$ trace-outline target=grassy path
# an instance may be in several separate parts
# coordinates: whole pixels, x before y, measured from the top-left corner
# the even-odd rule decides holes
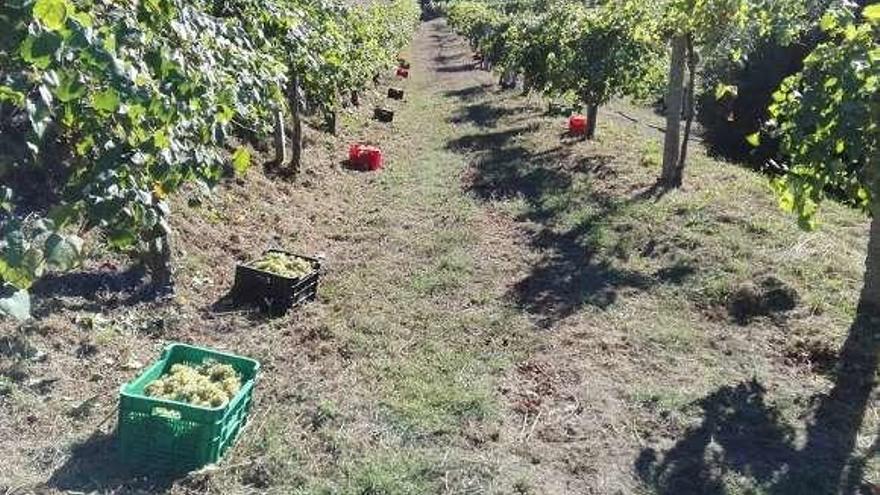
[[[322,493],[326,490],[355,494],[478,493],[494,483],[499,463],[482,445],[498,440],[502,411],[497,384],[529,341],[528,321],[504,302],[505,281],[513,277],[523,253],[503,226],[460,187],[467,159],[447,146],[462,134],[453,122],[459,101],[452,93],[490,82],[490,75],[472,71],[465,47],[438,23],[425,24],[412,49],[413,79],[405,84],[408,102],[398,108],[393,131],[381,137],[383,150],[390,158],[387,170],[367,183],[352,184],[352,201],[334,235],[331,272],[322,293],[323,305],[313,317],[316,339],[325,341],[327,353],[312,363],[293,357],[284,364],[291,376],[272,378],[276,391],[295,384],[294,398],[271,403],[271,412],[259,418],[255,430],[236,453],[236,459],[260,459],[260,466],[228,471],[215,481],[218,487],[252,483],[251,477],[266,474],[267,489],[282,492]]]

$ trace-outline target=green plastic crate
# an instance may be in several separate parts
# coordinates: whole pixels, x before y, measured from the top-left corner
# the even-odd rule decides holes
[[[182,344],[172,344],[165,349],[157,362],[136,379],[121,387],[118,426],[121,458],[131,470],[139,474],[162,476],[171,476],[188,472],[218,461],[235,441],[247,421],[254,386],[259,370],[259,362],[250,359],[216,351]],[[197,365],[209,359],[233,366],[242,378],[242,386],[238,394],[224,407],[207,408],[145,396],[144,390],[147,385],[164,374],[174,363]]]

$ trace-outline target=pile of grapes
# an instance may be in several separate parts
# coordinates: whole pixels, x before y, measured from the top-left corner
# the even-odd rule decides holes
[[[147,396],[186,403],[202,407],[209,407],[213,408],[225,406],[239,391],[241,387],[241,378],[232,366],[209,360],[198,366],[192,366],[184,364],[173,364],[168,373],[148,384],[144,389]]]
[[[268,254],[253,264],[254,268],[265,271],[284,277],[294,279],[302,278],[314,271],[314,267],[309,260],[299,257],[278,252],[273,252]]]

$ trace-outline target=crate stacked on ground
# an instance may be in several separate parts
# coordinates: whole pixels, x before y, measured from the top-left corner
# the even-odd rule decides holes
[[[381,169],[384,163],[382,151],[378,147],[361,144],[355,144],[350,147],[348,163],[350,167],[362,170],[375,171]]]
[[[271,315],[280,315],[306,302],[316,300],[321,267],[321,262],[317,259],[278,250],[267,250],[258,261],[237,266],[232,294],[233,303],[238,306],[255,306]],[[275,270],[270,266],[264,266],[259,263],[270,257],[287,257],[293,260],[299,260],[308,267],[300,273],[292,274]]]
[[[219,461],[238,438],[248,419],[254,388],[260,365],[255,360],[213,350],[181,344],[172,344],[165,349],[159,359],[136,379],[121,388],[120,396],[118,434],[122,459],[133,472],[146,475],[167,476],[182,474]],[[228,401],[216,407],[203,406],[152,396],[146,390],[157,380],[168,375],[175,365],[199,366],[206,363],[217,363],[231,366],[240,380],[240,387]]]

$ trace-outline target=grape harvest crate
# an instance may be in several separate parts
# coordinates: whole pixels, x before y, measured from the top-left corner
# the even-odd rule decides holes
[[[290,278],[256,268],[251,264],[241,264],[236,267],[235,280],[231,295],[233,303],[237,306],[257,306],[263,311],[273,315],[283,315],[288,311],[306,302],[316,300],[321,268],[321,262],[317,259],[299,255],[279,250],[269,250],[262,254],[278,253],[307,260],[313,267],[313,272],[299,278]]]
[[[379,121],[385,123],[391,123],[394,119],[394,111],[386,108],[377,107],[374,111],[374,118]]]
[[[402,100],[404,97],[404,90],[399,88],[389,88],[387,94],[388,98],[396,100]]]
[[[252,400],[253,390],[260,366],[255,360],[213,350],[181,344],[173,344],[165,348],[159,359],[136,379],[121,387],[118,422],[118,436],[122,460],[133,473],[156,476],[170,476],[179,475],[219,461],[238,438],[247,422]],[[208,408],[146,396],[144,388],[158,378],[166,374],[172,365],[180,363],[198,365],[209,359],[232,366],[241,378],[241,389],[224,407]]]

